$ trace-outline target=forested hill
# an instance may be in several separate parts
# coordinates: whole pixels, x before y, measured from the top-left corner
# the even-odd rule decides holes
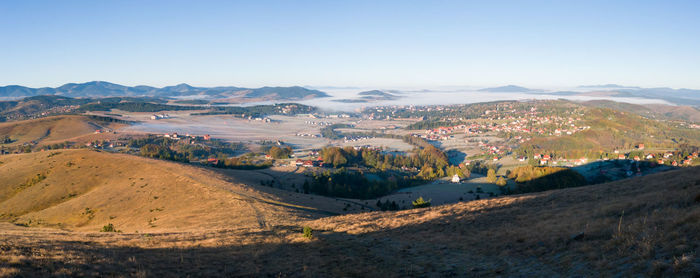
[[[161,98],[145,97],[117,97],[95,98],[73,98],[61,96],[42,95],[9,101],[0,101],[0,122],[31,119],[57,115],[73,114],[91,111],[108,111],[115,109],[131,112],[150,112],[192,110],[204,110],[203,114],[244,114],[257,117],[267,115],[308,113],[316,111],[315,107],[293,103],[281,103],[264,105],[244,106],[213,106],[191,105],[178,105],[168,104],[167,100]]]

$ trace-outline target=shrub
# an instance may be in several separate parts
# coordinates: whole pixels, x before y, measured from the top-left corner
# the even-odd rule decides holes
[[[110,223],[107,225],[103,226],[100,232],[122,232],[119,230],[115,229],[114,225]]]
[[[499,176],[496,182],[497,185],[499,186],[503,186],[507,185],[507,182],[505,178],[501,176],[500,178]]]
[[[431,205],[431,200],[425,201],[422,197],[422,196],[412,202],[413,207],[415,208],[419,208],[430,207]]]
[[[487,181],[490,183],[494,183],[498,180],[497,179],[496,173],[494,169],[489,169],[487,172]]]
[[[306,238],[311,239],[313,236],[313,232],[310,226],[304,226],[303,229],[303,236]]]

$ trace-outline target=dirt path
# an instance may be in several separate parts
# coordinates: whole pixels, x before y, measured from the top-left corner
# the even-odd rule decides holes
[[[250,205],[250,207],[254,210],[257,221],[261,229],[266,229],[268,228],[267,223],[266,223],[264,214],[260,211],[260,209],[256,206],[255,205],[253,200],[248,198],[244,200]]]

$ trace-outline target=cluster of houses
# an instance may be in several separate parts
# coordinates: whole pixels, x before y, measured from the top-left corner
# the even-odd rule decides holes
[[[116,132],[110,129],[96,129],[94,132],[94,134],[108,133],[112,133],[112,132],[116,134]]]
[[[171,117],[167,114],[153,114],[150,118],[153,120],[168,119]]]
[[[292,166],[305,167],[309,168],[314,167],[321,167],[325,166],[323,162],[323,160],[319,155],[319,154],[318,150],[311,150],[308,154],[309,159],[298,159],[291,161],[290,165]]]
[[[298,107],[298,105],[294,104],[286,104],[288,105],[279,106],[278,109],[279,109],[278,111],[283,114],[290,114],[294,112]]]
[[[617,150],[615,150],[615,154],[617,154],[617,159],[627,159],[637,161],[642,161],[642,160],[654,162],[658,164],[665,164],[673,166],[688,166],[692,165],[694,160],[698,157],[698,152],[694,152],[685,156],[678,152],[672,152],[668,151],[663,153],[649,153],[642,155],[636,155],[632,156],[629,154],[625,154],[621,153]],[[643,150],[645,145],[640,144],[637,148],[639,150]],[[608,160],[608,158],[604,158],[603,160]]]
[[[618,150],[613,151],[616,155],[613,159],[623,160],[644,161],[653,162],[661,165],[680,166],[688,166],[692,165],[694,160],[698,158],[698,152],[692,153],[684,157],[679,153],[670,152],[658,153],[660,154],[649,153],[642,155],[634,155],[622,153]],[[539,165],[556,165],[565,166],[582,165],[588,162],[587,158],[570,159],[560,158],[555,159],[548,154],[534,154],[532,159],[538,162]],[[527,157],[518,157],[518,160],[522,162],[527,160]],[[612,159],[609,157],[604,157],[600,160],[606,161]]]
[[[162,135],[163,137],[178,141],[180,141],[186,144],[195,144],[198,139],[201,139],[207,141],[211,140],[211,136],[208,134],[206,134],[202,136],[193,135],[189,134],[181,135],[175,132],[171,133],[166,133]]]
[[[324,167],[323,159],[319,157],[316,159],[306,159],[308,160],[298,159],[296,160],[291,162],[291,166],[305,167],[309,168],[314,167]]]
[[[300,114],[302,113],[295,115],[298,117],[305,117],[314,119],[323,118],[349,118],[352,116],[348,114],[330,114],[326,115],[322,114],[316,114],[312,113],[306,114]]]
[[[266,117],[258,117],[248,116],[247,119],[251,121],[254,121],[266,123],[270,123],[273,121],[270,118]]]
[[[581,119],[579,118],[551,116],[538,117],[528,118],[519,118],[512,121],[499,124],[493,123],[489,124],[479,123],[462,124],[448,127],[443,126],[432,129],[427,129],[423,138],[430,140],[447,140],[455,137],[449,134],[457,133],[464,133],[470,135],[475,135],[482,134],[486,132],[502,132],[532,134],[554,136],[571,135],[581,131],[590,129],[590,126],[577,126],[576,123]],[[529,140],[531,138],[525,138],[518,135],[516,139],[522,142]]]
[[[363,140],[368,140],[373,138],[375,137],[365,136],[354,136],[350,137],[344,137],[344,139],[343,139],[345,143],[351,142],[355,142]]]
[[[327,126],[329,126],[333,124],[334,123],[322,121],[317,122],[315,121],[305,121],[305,124],[310,125]]]
[[[500,145],[490,144],[487,142],[481,141],[476,142],[481,149],[483,154],[492,156],[492,161],[498,161],[502,156],[506,155],[512,151],[512,148],[508,146],[504,145]]]
[[[352,117],[348,114],[330,114],[325,117],[329,118],[347,118]]]
[[[20,112],[14,113],[8,113],[4,115],[5,120],[8,121],[34,119],[46,117],[56,115],[71,113],[78,109],[80,105],[68,105],[64,106],[61,106],[49,108],[40,112],[30,114],[18,113]]]
[[[321,136],[322,135],[318,134],[302,133],[297,133],[296,136],[303,137],[320,138]]]
[[[96,140],[98,141],[94,141],[85,143],[85,146],[91,148],[105,149],[109,148],[122,147],[126,145],[126,142],[118,140],[117,141],[105,140]]]
[[[575,166],[573,165],[579,166],[587,163],[589,158],[581,157],[583,158],[572,159],[560,158],[555,160],[553,157],[548,154],[534,154],[532,158],[534,160],[540,165],[546,166],[547,165]],[[526,160],[526,157],[520,157],[517,159],[521,162]]]

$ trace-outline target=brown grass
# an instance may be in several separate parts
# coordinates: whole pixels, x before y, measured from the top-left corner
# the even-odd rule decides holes
[[[700,192],[700,168],[689,168],[600,185],[489,199],[428,208],[394,212],[375,212],[320,218],[295,216],[293,209],[262,204],[268,224],[262,227],[244,222],[258,223],[252,210],[237,210],[240,225],[226,225],[227,221],[192,229],[187,228],[196,210],[209,210],[218,217],[226,217],[216,209],[219,196],[217,179],[204,179],[201,175],[217,176],[212,172],[172,163],[155,163],[151,160],[139,159],[133,165],[137,169],[127,175],[141,175],[153,182],[145,170],[156,171],[159,176],[173,175],[172,183],[185,178],[186,183],[167,186],[157,194],[165,194],[179,187],[189,188],[192,200],[176,199],[184,204],[181,209],[164,209],[160,218],[167,227],[153,232],[97,233],[95,227],[71,231],[0,224],[0,270],[9,275],[40,275],[163,276],[401,276],[657,276],[692,277],[700,274],[700,204],[694,200]],[[109,184],[94,188],[85,193],[102,192],[100,196],[117,202],[130,186],[117,185],[115,191],[97,191]],[[134,208],[146,200],[120,203],[119,208],[134,214],[149,215]],[[313,240],[301,236],[304,225],[313,227]],[[99,158],[124,162],[122,156],[98,154]],[[127,227],[146,221],[142,219],[132,222],[126,221],[120,224]],[[0,169],[16,163],[0,156],[4,162]],[[121,215],[110,221],[119,229],[123,229],[117,221]],[[224,207],[237,209],[235,200]],[[243,192],[257,192],[242,185]],[[260,198],[273,193],[260,193]],[[127,166],[117,170],[127,172]],[[195,175],[192,171],[206,171]]]
[[[0,135],[8,135],[15,141],[7,146],[13,146],[20,145],[34,141],[42,145],[60,143],[70,140],[74,140],[84,136],[88,136],[95,137],[94,130],[109,128],[114,129],[125,126],[124,124],[96,121],[81,115],[62,115],[30,120],[2,123],[0,123]]]
[[[45,226],[84,231],[98,231],[105,225],[112,222],[117,229],[127,232],[140,231],[179,231],[196,229],[258,227],[273,223],[288,223],[328,215],[311,207],[304,201],[331,203],[327,198],[306,195],[293,198],[288,195],[301,195],[267,188],[265,192],[239,183],[231,183],[228,177],[208,169],[170,162],[143,158],[129,155],[115,154],[85,150],[61,150],[26,154],[0,156],[0,174],[3,178],[0,182],[0,219],[30,226]],[[27,181],[38,174],[46,175],[45,180],[27,187]],[[341,211],[342,204],[323,207],[335,211]],[[291,200],[297,203],[285,202]]]

